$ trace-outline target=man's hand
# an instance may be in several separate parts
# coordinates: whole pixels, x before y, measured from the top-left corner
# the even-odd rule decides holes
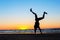
[[[30,10],[32,13],[32,8]]]

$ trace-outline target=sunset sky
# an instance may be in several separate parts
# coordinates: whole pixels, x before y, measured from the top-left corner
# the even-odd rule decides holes
[[[12,30],[25,29],[33,29],[34,28],[35,16],[30,12],[30,8],[32,8],[34,12],[39,16],[37,17],[42,17],[44,11],[45,11],[49,14],[45,15],[45,19],[44,19],[40,21],[40,25],[41,29],[50,28],[60,28],[60,0],[0,0],[0,30]]]

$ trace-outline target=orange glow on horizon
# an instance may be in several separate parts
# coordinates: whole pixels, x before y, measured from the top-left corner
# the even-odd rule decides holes
[[[25,23],[27,24],[19,24],[7,25],[0,25],[0,30],[21,30],[30,29],[34,29],[34,23],[27,23],[29,24]],[[53,21],[50,22],[49,20],[49,22],[44,20],[45,21],[40,21],[40,27],[41,29],[52,28],[60,28],[60,24],[58,22],[54,23],[50,23]]]
[[[19,26],[18,28],[19,30],[23,30],[30,29],[26,26]]]
[[[17,25],[17,29],[20,30],[32,29],[34,28],[30,25]]]
[[[34,29],[34,26],[24,26],[26,25],[22,26],[24,25],[20,26],[16,27],[18,26],[13,26],[9,27],[11,26],[8,27],[4,26],[0,27],[0,30],[23,30],[30,29]],[[58,27],[54,26],[49,25],[51,26],[48,26],[44,25],[46,26],[41,25],[40,27],[41,29],[52,28],[60,28],[60,26],[56,26]]]

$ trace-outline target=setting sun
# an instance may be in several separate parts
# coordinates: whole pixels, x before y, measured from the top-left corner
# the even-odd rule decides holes
[[[18,27],[19,30],[25,30],[29,28],[25,25],[21,25],[19,26]]]
[[[28,28],[23,26],[18,29],[25,30]]]

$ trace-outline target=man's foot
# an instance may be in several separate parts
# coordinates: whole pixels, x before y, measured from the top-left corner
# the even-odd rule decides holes
[[[44,12],[44,14],[47,14],[47,12]]]

